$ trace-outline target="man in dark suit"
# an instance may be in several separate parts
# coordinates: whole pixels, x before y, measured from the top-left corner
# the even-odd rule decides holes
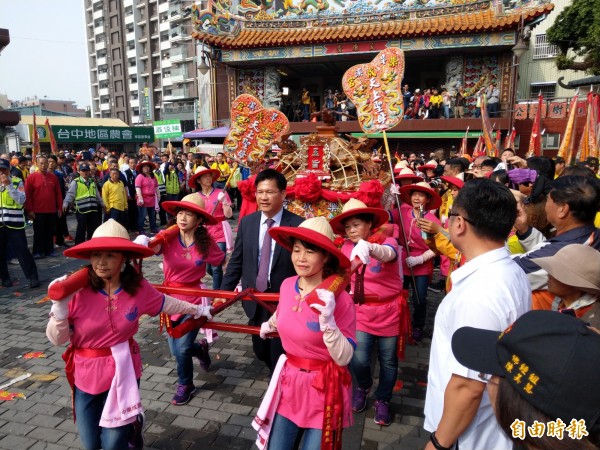
[[[265,235],[269,227],[284,226],[297,226],[305,219],[282,208],[286,195],[286,179],[279,171],[267,169],[258,174],[255,179],[256,195],[259,211],[242,218],[239,224],[234,249],[221,285],[221,289],[232,291],[241,279],[242,289],[252,287],[265,292],[278,293],[283,280],[296,274],[291,261],[290,252],[278,245],[275,241],[271,241],[271,254],[268,268],[266,281],[260,281],[261,277],[259,273],[261,256]],[[264,361],[271,372],[283,350],[280,339],[262,339],[256,335],[252,336],[254,354],[259,360]],[[249,320],[248,325],[259,326],[269,318],[270,314],[262,307],[253,302],[244,301],[243,306]],[[267,285],[261,289],[263,283]]]
[[[122,172],[126,180],[124,184],[126,188],[128,206],[127,213],[128,217],[127,222],[129,232],[138,231],[137,219],[138,219],[136,199],[135,183],[135,179],[137,175],[135,168],[138,160],[134,157],[130,157],[128,163],[130,168]]]

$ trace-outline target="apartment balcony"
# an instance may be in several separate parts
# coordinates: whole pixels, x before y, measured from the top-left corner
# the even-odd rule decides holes
[[[124,7],[131,6],[133,5],[134,1],[132,0],[124,0],[123,3]]]
[[[98,78],[99,81],[103,81],[108,80],[108,73],[106,72],[102,72],[104,73],[99,73]]]
[[[174,22],[181,21],[179,20],[184,20],[185,18],[181,12],[180,7],[180,5],[170,5],[168,13],[169,17],[169,21]]]
[[[103,50],[106,48],[105,42],[103,41],[99,41],[101,42],[96,42],[96,51]]]
[[[94,11],[92,16],[94,20],[102,18],[104,16],[104,12],[103,9],[99,9],[99,10]]]
[[[132,32],[127,32],[125,36],[125,42],[133,41],[137,40],[136,39],[135,31],[130,31]]]
[[[133,49],[128,49],[126,53],[126,55],[127,59],[134,58],[138,57],[137,56],[137,52],[135,48]]]
[[[187,48],[183,46],[178,46],[180,47],[175,47],[171,49],[170,54],[170,58],[171,62],[175,62],[180,61],[186,58],[187,58]]]
[[[163,2],[165,3],[160,3],[158,6],[158,12],[161,13],[169,10],[169,2]]]
[[[110,103],[101,103],[100,106],[100,110],[103,111],[109,111],[110,109]]]
[[[105,29],[104,24],[97,26],[94,27],[94,34],[97,35],[104,33]]]
[[[127,70],[128,75],[134,75],[138,73],[138,69],[137,65],[133,65],[135,66],[129,66]]]
[[[169,31],[169,37],[172,39],[178,39],[183,37],[186,33],[183,27],[182,26],[178,26],[173,28]]]
[[[108,96],[109,94],[109,89],[107,88],[103,88],[99,89],[99,95],[102,96]]]
[[[181,82],[188,78],[188,72],[186,68],[179,68],[177,69],[172,69],[171,72],[171,81],[176,82]]]
[[[190,94],[190,90],[187,88],[178,88],[176,89],[172,89],[171,101],[172,100],[180,99],[187,98],[188,98]],[[166,97],[165,95],[165,99],[166,101]]]
[[[162,69],[166,69],[171,67],[172,65],[170,59],[166,58],[164,59],[162,59],[161,64]]]
[[[97,66],[107,65],[107,58],[105,57],[98,57],[97,62]]]
[[[126,24],[130,24],[135,22],[135,19],[133,14],[132,14],[125,16],[124,23]]]
[[[138,107],[139,107],[139,98],[135,98],[137,99],[130,99],[129,103],[131,108]]]
[[[162,41],[160,44],[160,50],[168,50],[172,48],[170,41],[166,40],[168,41]]]
[[[168,77],[163,78],[162,82],[164,87],[171,86],[173,83],[173,81],[170,76],[166,76]]]
[[[164,21],[159,24],[159,31],[162,32],[170,30],[170,24],[168,21]]]

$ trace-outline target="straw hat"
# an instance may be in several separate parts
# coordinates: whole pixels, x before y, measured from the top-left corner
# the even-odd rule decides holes
[[[197,180],[202,176],[206,174],[211,174],[213,182],[217,180],[220,175],[220,171],[215,169],[209,169],[203,166],[196,167],[195,173],[190,178],[188,182],[188,186],[193,189],[197,188],[198,184]]]
[[[128,233],[125,228],[113,219],[109,219],[95,230],[91,239],[64,251],[64,256],[82,259],[89,259],[93,251],[112,251],[125,253],[134,258],[154,256],[154,251],[146,246],[140,245],[130,241]]]
[[[464,181],[459,178],[455,177],[447,176],[441,176],[440,179],[441,179],[447,183],[455,186],[461,189],[464,187]]]
[[[141,161],[136,165],[136,169],[135,169],[137,173],[142,173],[142,169],[145,165],[149,166],[151,171],[155,170],[156,169],[156,165],[153,162],[149,161]]]
[[[330,224],[324,217],[313,217],[304,221],[297,227],[278,227],[270,229],[269,232],[272,238],[283,247],[290,251],[293,251],[293,240],[298,239],[313,244],[327,252],[338,260],[341,268],[346,269],[350,267],[350,261],[334,244],[334,234]]]
[[[416,168],[420,171],[423,172],[426,170],[434,170],[438,165],[437,161],[433,160],[429,160],[425,165],[419,166]]]
[[[369,214],[373,216],[373,222],[371,228],[373,231],[389,221],[389,215],[384,209],[368,207],[365,203],[356,199],[352,198],[344,205],[341,213],[329,221],[333,231],[341,235],[345,235],[344,221],[349,218],[361,214]]]
[[[571,286],[592,294],[600,295],[600,252],[594,248],[586,245],[578,244],[571,244],[561,248],[557,253],[552,256],[532,259],[531,261],[538,265],[554,278],[565,285]]]
[[[397,169],[399,171],[404,168],[409,168],[408,161],[406,160],[401,160],[397,162],[395,166],[394,173]]]
[[[194,212],[202,217],[204,225],[214,225],[220,222],[205,210],[205,204],[199,193],[192,193],[194,194],[189,194],[183,197],[181,201],[166,201],[162,203],[163,210],[175,217],[177,209],[183,209]]]
[[[418,191],[423,192],[429,195],[429,199],[425,207],[426,210],[431,210],[436,209],[442,204],[442,200],[438,193],[431,188],[428,183],[424,182],[420,182],[415,184],[407,185],[400,187],[400,196],[402,201],[411,206],[411,196],[414,191]]]
[[[404,168],[400,170],[398,174],[394,177],[396,181],[407,179],[412,181],[416,183],[417,182],[421,182],[425,180],[420,176],[416,175],[411,169],[407,168]]]

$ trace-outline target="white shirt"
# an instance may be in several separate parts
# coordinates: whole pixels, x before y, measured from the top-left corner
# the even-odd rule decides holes
[[[259,235],[258,258],[257,268],[260,264],[261,252],[265,234],[267,231],[268,227],[266,222],[268,218],[265,214],[261,212]],[[271,218],[275,221],[271,227],[274,228],[280,226],[283,212],[283,208]],[[270,275],[273,258],[274,251],[276,242],[273,239],[271,246],[271,254],[269,264],[268,277],[269,282],[270,280]]]
[[[527,277],[523,271],[509,256],[507,249],[503,247],[486,253],[473,259],[451,274],[452,290],[442,301],[437,311],[431,349],[425,407],[425,429],[431,432],[436,430],[442,417],[445,390],[453,374],[480,381],[479,373],[462,366],[454,357],[451,347],[451,340],[455,331],[461,327],[468,326],[490,330],[503,331],[520,316],[531,309],[531,289]],[[497,423],[486,391],[485,390],[475,418],[458,440],[460,450],[511,450],[513,445]]]

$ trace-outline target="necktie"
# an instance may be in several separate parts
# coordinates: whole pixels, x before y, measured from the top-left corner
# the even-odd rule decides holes
[[[272,227],[275,222],[274,220],[270,218],[266,220],[267,228],[263,240],[261,250],[261,254],[259,262],[259,267],[255,286],[258,291],[263,292],[267,289],[268,285],[269,266],[271,253],[272,239],[268,231]]]

